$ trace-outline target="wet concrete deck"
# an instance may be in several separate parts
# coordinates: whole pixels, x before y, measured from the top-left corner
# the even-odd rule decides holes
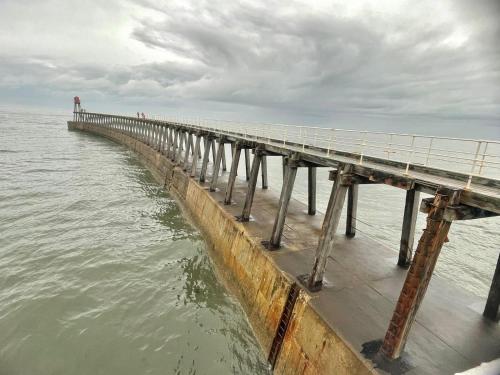
[[[350,239],[341,234],[337,236],[336,247],[328,262],[325,275],[325,285],[322,291],[312,294],[311,304],[326,321],[360,353],[364,343],[383,339],[408,270],[397,267],[398,252],[385,246],[366,236],[358,233],[355,238]],[[410,366],[405,374],[451,374],[475,367],[481,363],[500,357],[500,325],[482,318],[482,311],[486,301],[437,276],[433,276],[426,296],[418,313],[405,349],[404,360]],[[307,216],[307,206],[292,198],[286,220],[281,249],[269,253],[279,267],[293,277],[310,272],[323,218],[322,214]],[[250,234],[258,240],[269,240],[279,200],[279,191],[265,190],[257,188],[252,209],[252,220],[244,225]],[[210,193],[228,212],[236,216],[241,214],[247,186],[245,180],[237,180],[233,196],[234,205],[223,206],[227,172],[219,178],[218,191]],[[211,179],[209,170],[207,181]]]

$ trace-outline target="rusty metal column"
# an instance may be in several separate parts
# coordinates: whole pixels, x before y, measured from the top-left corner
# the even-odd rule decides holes
[[[395,359],[399,357],[405,346],[411,328],[420,305],[424,297],[435,266],[442,247],[447,238],[451,222],[446,220],[445,211],[447,207],[459,204],[460,200],[460,192],[438,189],[427,217],[427,225],[419,241],[415,255],[407,275],[393,315],[380,350],[382,354],[391,359]]]

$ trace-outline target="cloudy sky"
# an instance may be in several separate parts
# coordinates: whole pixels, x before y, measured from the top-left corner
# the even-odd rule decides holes
[[[82,0],[0,0],[0,104],[58,108],[71,108],[71,97],[79,94],[88,110],[128,113],[140,110],[149,113],[172,113],[222,118],[323,124],[333,122],[349,127],[386,123],[406,124],[451,122],[495,126],[498,134],[500,122],[500,0],[482,1],[457,0],[297,1],[238,1]]]

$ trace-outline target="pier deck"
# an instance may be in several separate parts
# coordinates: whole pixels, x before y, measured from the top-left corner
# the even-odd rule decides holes
[[[312,299],[307,303],[332,329],[358,361],[369,367],[366,359],[392,374],[449,374],[475,367],[500,355],[498,320],[500,316],[500,258],[497,264],[486,303],[438,277],[432,279],[434,268],[453,221],[478,219],[500,215],[500,182],[495,171],[500,168],[500,141],[491,141],[361,132],[354,135],[349,131],[300,127],[262,127],[248,130],[245,126],[202,126],[192,123],[142,119],[102,114],[75,112],[75,122],[113,137],[127,137],[153,153],[151,160],[159,161],[163,155],[170,163],[187,172],[177,170],[184,182],[189,176],[206,188],[218,203],[212,208],[228,212],[225,223],[231,223],[231,217],[243,223],[244,235],[255,238],[254,254],[266,253],[274,262],[279,273],[283,271],[293,279],[284,301],[281,296],[272,302],[284,303],[269,353],[269,362],[274,369],[296,301],[298,288]],[[359,184],[382,184],[406,190],[406,194],[399,254],[363,235],[355,237]],[[325,215],[316,214],[316,171],[317,167],[329,167],[332,189]],[[283,182],[280,193],[267,189],[267,156],[281,156],[283,163]],[[298,168],[307,168],[308,206],[290,199]],[[344,201],[347,201],[346,237],[337,234]],[[416,218],[419,211],[427,214],[425,230],[416,234]],[[229,144],[232,151],[230,172],[219,174],[227,165],[224,146]],[[246,182],[236,179],[239,162],[244,155]],[[382,142],[370,140],[369,137],[385,136]],[[420,192],[431,194],[432,198],[420,199]],[[455,147],[435,144],[444,140]],[[401,138],[410,143],[395,143],[395,138]],[[414,242],[415,235],[420,237],[415,251]],[[263,189],[256,188],[261,176]],[[428,299],[423,298],[430,284]],[[303,345],[310,339],[307,331]],[[280,358],[282,367],[287,358]]]
[[[407,270],[397,266],[398,251],[387,247],[362,234],[358,234],[353,239],[340,234],[336,238],[336,247],[327,264],[323,289],[317,293],[311,293],[312,305],[327,322],[359,352],[365,343],[383,338],[405,279]],[[481,363],[500,357],[500,325],[483,317],[484,300],[435,275],[430,284],[426,298],[420,308],[405,349],[409,370],[404,374],[452,374],[477,366]],[[311,268],[324,215],[307,216],[307,205],[292,199],[288,212],[280,251],[269,252],[279,267],[293,277],[308,273]],[[265,190],[258,189],[255,194],[251,221],[245,224],[246,229],[259,240],[266,240],[278,208],[279,193],[271,189]],[[233,195],[234,203],[222,207],[235,216],[241,213],[247,190],[247,182],[238,178]],[[223,205],[225,187],[227,183],[227,172],[219,178],[218,191],[209,193]],[[204,183],[208,191],[210,183]]]

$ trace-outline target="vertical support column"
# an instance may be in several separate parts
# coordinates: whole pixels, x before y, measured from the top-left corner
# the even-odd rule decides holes
[[[242,214],[239,218],[239,220],[244,222],[249,221],[251,210],[252,205],[259,173],[259,168],[261,163],[262,153],[263,152],[256,148],[252,164],[246,197],[245,202],[243,209]]]
[[[216,147],[215,140],[214,137],[211,141],[212,156],[212,160],[214,164],[215,163],[216,155]]]
[[[189,164],[189,154],[192,143],[192,133],[189,132],[189,133],[186,139],[186,147],[185,158],[184,163],[183,170],[187,171]]]
[[[174,135],[172,147],[171,156],[170,155],[171,160],[175,160],[175,156],[177,152],[177,143],[179,130],[177,129],[173,129],[174,133]]]
[[[447,240],[447,236],[451,223],[445,219],[445,211],[448,206],[458,204],[460,200],[460,192],[440,189],[436,194],[431,208],[427,217],[427,225],[419,241],[415,255],[408,272],[392,318],[385,336],[380,352],[391,360],[399,357],[404,348],[411,328],[418,310],[426,291],[443,244]]]
[[[222,158],[222,170],[224,173],[227,169],[226,161],[225,148],[225,144],[223,145]]]
[[[172,145],[172,129],[169,127],[167,127],[167,142],[165,154],[168,159],[170,156],[171,149]]]
[[[232,160],[228,182],[226,189],[225,197],[224,202],[227,205],[231,204],[232,195],[238,168],[239,161],[241,153],[241,147],[238,141],[234,144]]]
[[[214,192],[215,191],[216,191],[218,176],[219,176],[219,171],[222,159],[222,155],[224,152],[224,139],[221,138],[219,141],[219,145],[217,151],[213,168],[212,181],[211,179],[210,191]],[[212,148],[214,144],[215,143],[212,143]]]
[[[200,173],[199,181],[202,183],[205,182],[206,173],[209,160],[210,148],[212,143],[212,139],[207,135],[206,134],[204,141],[204,154],[202,163],[202,167]]]
[[[285,181],[282,187],[278,208],[278,211],[275,220],[271,236],[269,249],[276,249],[280,247],[281,239],[285,222],[287,212],[292,193],[297,171],[297,167],[294,163],[294,160],[288,159],[287,163],[285,177],[286,175]]]
[[[189,137],[189,141],[190,145],[189,144],[191,151],[191,155],[194,155],[194,146],[193,139],[192,135]],[[189,133],[191,134],[193,133]]]
[[[250,154],[249,149],[245,149],[244,151],[245,159],[245,164],[246,180],[248,181],[250,178]]]
[[[499,256],[495,271],[489,293],[486,305],[483,314],[485,317],[494,321],[498,321],[500,317],[499,315],[500,295],[500,254]]]
[[[267,156],[263,154],[261,162],[261,167],[262,189],[268,189],[268,185],[267,166]]]
[[[333,186],[323,224],[316,252],[315,259],[312,271],[307,282],[307,287],[312,291],[317,291],[322,288],[323,278],[328,257],[334,248],[334,237],[337,230],[349,182],[345,178],[347,173],[351,171],[352,165],[340,166]]]
[[[196,136],[196,140],[194,148],[194,150],[191,167],[190,176],[195,178],[196,174],[198,160],[198,156],[200,153],[200,147],[201,135],[197,134]]]
[[[177,155],[175,156],[174,161],[181,162],[181,158],[182,154],[184,138],[185,136],[185,132],[180,129],[179,131],[180,133],[179,138],[179,142],[177,151]]]
[[[164,132],[163,130],[163,135],[161,147],[161,152],[164,156],[166,154],[165,150],[168,137],[168,128],[165,126],[163,126]]]
[[[286,167],[286,158],[283,154],[282,159],[282,176],[283,182],[285,181]]]
[[[357,207],[358,203],[358,192],[359,184],[352,184],[348,187],[347,208],[346,231],[346,236],[350,238],[354,237],[356,233]]]
[[[307,167],[308,173],[308,215],[315,215],[316,213],[316,183],[317,179],[316,174],[317,167],[313,166],[309,166]]]
[[[162,141],[163,137],[163,126],[162,128],[159,124],[158,127],[158,134],[156,148],[159,153],[161,150]]]
[[[409,266],[412,258],[415,229],[418,211],[419,209],[420,193],[414,189],[411,189],[406,192],[406,197],[403,220],[399,254],[398,265],[405,268]]]

